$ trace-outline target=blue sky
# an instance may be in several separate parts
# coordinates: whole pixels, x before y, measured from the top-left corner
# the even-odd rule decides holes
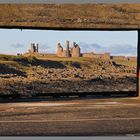
[[[137,31],[63,31],[43,30],[22,30],[22,31],[18,29],[0,29],[0,41],[1,45],[0,49],[0,53],[11,54],[23,53],[27,51],[30,47],[30,43],[39,43],[40,47],[40,52],[52,53],[56,53],[56,46],[59,41],[65,49],[65,44],[66,40],[69,40],[71,45],[74,42],[78,43],[81,48],[82,53],[87,52],[92,52],[99,53],[110,52],[112,56],[113,55],[115,55],[136,56],[137,52]]]

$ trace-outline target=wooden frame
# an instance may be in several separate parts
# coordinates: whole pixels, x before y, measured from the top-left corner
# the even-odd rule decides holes
[[[140,58],[139,54],[140,50],[140,4],[0,4],[0,28],[6,28],[29,29],[45,29],[74,30],[90,30],[88,29],[97,30],[138,30],[138,44],[137,75],[138,78],[137,83],[138,83],[137,90],[140,96],[140,64],[139,60]]]

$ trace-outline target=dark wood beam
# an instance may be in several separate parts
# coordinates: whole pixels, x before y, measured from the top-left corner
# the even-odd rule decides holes
[[[3,28],[3,27],[8,28],[34,28],[63,29],[139,29],[140,27],[140,4],[0,4],[0,27]]]
[[[9,28],[32,29],[47,29],[72,30],[76,29],[83,30],[132,30],[138,30],[138,65],[137,69],[138,83],[137,89],[140,96],[140,40],[140,4],[0,4],[0,28]]]
[[[138,30],[138,44],[137,48],[138,46],[137,51],[137,93],[139,98],[140,96],[140,30]]]

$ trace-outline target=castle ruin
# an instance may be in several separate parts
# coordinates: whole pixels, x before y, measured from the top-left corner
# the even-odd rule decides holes
[[[74,42],[73,43],[73,47],[71,51],[72,53],[72,57],[80,57],[81,56],[80,49],[79,45]]]
[[[31,43],[31,47],[30,45],[31,49],[29,49],[29,53],[38,53],[39,51],[39,44]]]
[[[39,52],[39,44],[37,43],[38,44],[32,43],[30,45],[30,49],[28,50],[29,51],[23,54],[25,56],[37,56],[42,54],[40,53]]]
[[[79,46],[79,45],[74,42],[73,43],[72,47],[70,49],[70,46],[69,41],[66,41],[66,49],[63,48],[59,42],[57,45],[57,56],[60,57],[82,57],[80,56],[84,57],[95,58],[110,59],[110,53],[98,54],[92,53],[94,52],[88,53],[83,53],[82,55],[81,50]]]
[[[108,52],[101,54],[97,54],[93,52],[89,53],[83,53],[82,56],[84,57],[93,58],[97,58],[109,60],[110,58],[110,53],[106,53]]]
[[[79,45],[74,42],[72,48],[70,48],[70,46],[69,41],[66,41],[66,50],[64,50],[60,43],[58,43],[57,48],[57,56],[60,57],[80,57],[81,56],[80,49]]]
[[[56,55],[59,57],[76,57],[74,58],[80,57],[95,58],[107,60],[117,60],[132,61],[136,61],[137,58],[135,57],[117,56],[111,56],[110,53],[106,52],[101,54],[99,54],[92,52],[85,53],[81,53],[81,49],[77,43],[73,42],[72,46],[70,48],[70,42],[68,41],[66,41],[66,48],[65,50],[59,42],[57,45],[57,51]],[[30,48],[27,53],[24,53],[25,56],[43,56],[48,54],[44,53],[46,54],[39,53],[39,44],[31,43],[30,46]],[[19,55],[21,54],[16,54]]]

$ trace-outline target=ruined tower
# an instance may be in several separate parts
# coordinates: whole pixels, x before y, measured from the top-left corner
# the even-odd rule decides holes
[[[58,57],[62,57],[63,51],[63,49],[60,43],[58,43],[57,46],[57,55]]]
[[[57,45],[57,56],[60,57],[80,57],[81,56],[80,49],[79,45],[74,42],[73,45],[72,49],[71,47],[70,49],[69,41],[66,41],[66,49],[65,51],[59,42]]]
[[[29,53],[38,53],[39,51],[38,52],[39,48],[39,44],[34,45],[36,44],[35,43],[31,43],[31,47],[30,45],[31,49],[30,48]]]
[[[34,49],[34,45],[35,44],[31,43],[31,50],[29,50],[33,53],[35,50]]]
[[[69,41],[66,41],[66,57],[70,57],[70,52],[69,45]]]
[[[74,42],[73,41],[73,45],[72,52],[71,53],[72,57],[80,57],[80,49],[79,45]]]
[[[39,50],[39,44],[37,42],[36,47],[36,51],[38,54]]]

